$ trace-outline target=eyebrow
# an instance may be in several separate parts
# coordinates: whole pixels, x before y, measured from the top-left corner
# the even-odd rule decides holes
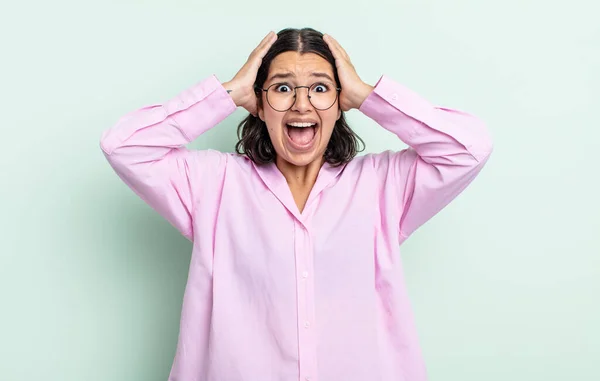
[[[268,82],[274,79],[282,79],[295,78],[296,76],[294,73],[290,72],[287,72],[283,73],[276,73],[274,74],[270,77],[264,82]],[[331,81],[331,82],[335,82],[334,81],[327,73],[319,72],[313,72],[309,75],[312,77],[325,78]]]

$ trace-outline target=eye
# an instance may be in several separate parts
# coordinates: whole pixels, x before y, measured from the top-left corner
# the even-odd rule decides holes
[[[329,91],[329,85],[328,85],[324,83],[318,83],[312,86],[314,87],[312,88],[314,92],[320,93]]]
[[[291,90],[291,88],[286,84],[279,84],[275,86],[274,87],[275,91],[281,93],[290,92]]]

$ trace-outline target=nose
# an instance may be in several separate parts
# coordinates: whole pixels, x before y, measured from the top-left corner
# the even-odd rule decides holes
[[[299,87],[295,89],[296,95],[294,104],[292,105],[292,109],[300,112],[309,110],[313,107],[310,102],[308,93],[310,88],[304,87]]]

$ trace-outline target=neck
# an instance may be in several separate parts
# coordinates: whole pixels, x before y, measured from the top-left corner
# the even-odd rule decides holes
[[[315,183],[320,170],[325,161],[324,157],[314,161],[305,166],[297,166],[277,157],[276,160],[276,165],[285,178],[289,186],[294,188],[311,189]]]

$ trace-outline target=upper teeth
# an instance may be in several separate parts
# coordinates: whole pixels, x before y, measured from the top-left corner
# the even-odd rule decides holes
[[[295,127],[310,127],[316,125],[316,123],[306,123],[295,122],[291,123],[288,123],[288,125]]]

